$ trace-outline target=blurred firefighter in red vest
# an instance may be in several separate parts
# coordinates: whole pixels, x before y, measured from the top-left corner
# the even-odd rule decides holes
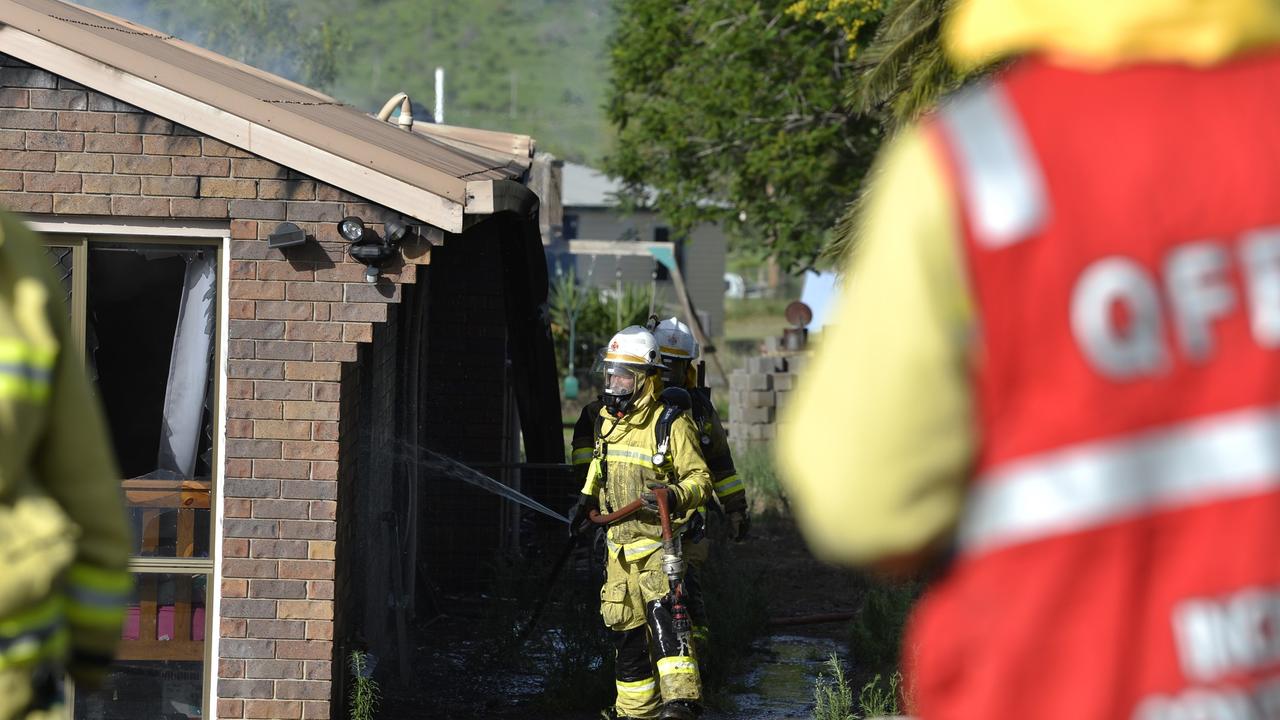
[[[1263,0],[959,0],[943,31],[949,54],[962,65],[1019,56],[997,74],[958,93],[887,147],[867,205],[846,295],[784,425],[780,454],[792,503],[813,547],[826,557],[903,572],[947,550],[955,557],[915,610],[904,646],[910,690],[922,718],[1280,718],[1280,119],[1280,3]]]

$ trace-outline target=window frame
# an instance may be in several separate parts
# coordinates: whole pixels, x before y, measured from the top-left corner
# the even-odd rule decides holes
[[[209,558],[130,557],[128,571],[133,574],[206,574],[204,650],[202,661],[202,718],[212,718],[215,707],[220,619],[222,540],[223,516],[220,505],[225,479],[226,377],[226,358],[229,341],[230,231],[226,223],[195,220],[176,223],[164,220],[131,219],[126,223],[88,218],[75,218],[28,216],[26,226],[40,234],[46,247],[68,247],[72,248],[71,323],[76,351],[83,362],[85,357],[89,250],[93,242],[169,245],[205,246],[215,251],[216,291],[214,354],[212,372],[212,462],[210,483]],[[66,717],[71,720],[75,712],[75,688],[67,679]]]

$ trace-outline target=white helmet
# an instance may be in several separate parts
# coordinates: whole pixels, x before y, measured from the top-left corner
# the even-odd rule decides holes
[[[700,349],[689,326],[674,317],[660,322],[654,330],[654,334],[658,340],[661,356],[689,360],[695,360],[699,357]]]
[[[673,317],[659,323],[655,328],[654,333],[659,343],[659,350],[668,369],[665,377],[666,385],[674,387],[691,387],[693,383],[690,367],[694,360],[698,359],[700,349],[688,325]]]
[[[630,326],[613,335],[602,356],[605,387],[601,399],[611,412],[620,416],[629,408],[634,397],[643,391],[646,378],[665,368],[662,364],[658,344],[652,333],[640,326]]]

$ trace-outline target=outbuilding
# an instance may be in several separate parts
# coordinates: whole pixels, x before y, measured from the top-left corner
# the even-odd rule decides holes
[[[439,592],[465,592],[480,585],[482,560],[502,548],[518,548],[527,525],[511,507],[457,479],[459,461],[556,507],[570,490],[553,473],[539,476],[521,467],[564,462],[557,380],[546,309],[547,267],[538,227],[538,199],[526,186],[534,153],[529,137],[417,123],[407,132],[320,93],[144,27],[59,0],[0,0],[0,207],[23,214],[48,242],[50,263],[61,275],[77,344],[107,412],[136,539],[134,562],[138,593],[107,690],[74,693],[75,718],[325,718],[342,716],[342,672],[350,649],[372,649],[391,664],[407,618]]]

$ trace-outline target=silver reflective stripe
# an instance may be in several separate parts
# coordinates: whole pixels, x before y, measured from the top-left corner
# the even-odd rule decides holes
[[[1040,169],[1016,112],[999,84],[987,82],[958,93],[941,107],[940,119],[955,154],[965,196],[964,200],[978,243],[993,248],[1008,246],[1024,239],[1040,227],[1047,216],[1047,201]]]
[[[959,545],[966,554],[1102,527],[1131,517],[1280,490],[1280,410],[1269,408],[1219,414],[1114,441],[1084,444],[998,466],[981,479],[973,491],[959,530]]]

